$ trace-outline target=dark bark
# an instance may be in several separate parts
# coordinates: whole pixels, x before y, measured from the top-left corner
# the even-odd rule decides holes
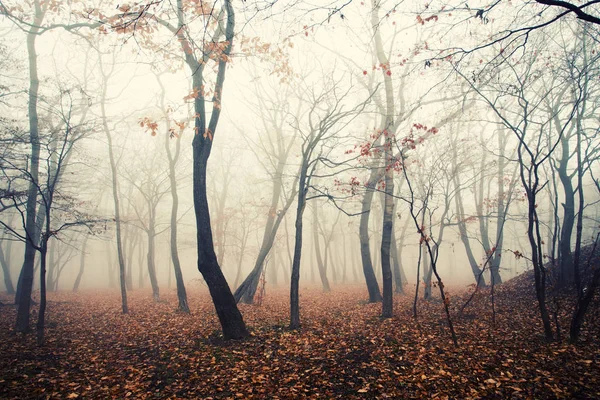
[[[369,301],[370,303],[382,301],[380,289],[374,272],[370,250],[369,233],[369,226],[370,210],[374,193],[372,188],[375,186],[378,173],[374,168],[370,173],[370,178],[366,185],[366,191],[362,199],[362,212],[359,225],[359,233],[361,256],[364,277],[369,295]]]
[[[562,151],[560,162],[556,169],[563,189],[564,203],[562,203],[563,215],[558,247],[559,257],[559,280],[560,284],[566,284],[573,281],[574,277],[574,266],[571,246],[573,229],[575,225],[575,195],[572,180],[572,176],[567,172],[569,157],[570,159],[569,137],[563,137],[561,141]]]
[[[225,39],[227,44],[223,50],[223,56],[219,58],[215,87],[212,101],[213,105],[209,122],[207,127],[204,95],[200,94],[194,99],[195,117],[195,135],[192,142],[193,156],[193,196],[197,233],[197,239],[198,269],[206,282],[222,328],[223,334],[226,339],[240,339],[250,336],[232,293],[217,261],[212,234],[210,216],[207,197],[207,166],[221,110],[221,101],[227,63],[233,42],[235,21],[233,8],[230,0],[225,0],[224,5],[226,16]],[[199,62],[187,49],[192,47],[184,34],[183,8],[182,1],[177,0],[179,28],[176,33],[182,46],[187,64],[192,74],[193,87],[200,92],[204,84],[203,78],[204,62]]]
[[[37,336],[37,342],[38,346],[42,346],[44,342],[45,326],[45,316],[47,304],[46,291],[46,267],[47,245],[47,239],[44,239],[41,247],[40,256],[41,260],[40,273],[39,277],[40,279],[40,302],[38,314],[38,318],[36,326]]]
[[[29,64],[29,82],[28,105],[31,154],[29,168],[30,181],[28,191],[26,206],[25,234],[27,235],[24,258],[16,302],[18,306],[15,329],[18,332],[27,332],[30,328],[29,322],[34,273],[35,249],[39,236],[39,228],[36,224],[36,216],[38,192],[37,188],[39,171],[40,146],[38,113],[37,108],[39,85],[37,58],[35,44],[46,9],[42,9],[39,0],[34,1],[35,15],[27,36],[27,48]]]
[[[304,158],[299,177],[298,186],[298,198],[296,214],[295,229],[295,239],[294,252],[291,277],[290,300],[290,329],[298,329],[300,326],[299,299],[300,260],[301,260],[303,225],[303,215],[305,207],[307,191],[306,187],[308,164]]]

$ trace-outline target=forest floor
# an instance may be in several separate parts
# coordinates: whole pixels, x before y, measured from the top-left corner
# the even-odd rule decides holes
[[[465,288],[449,288],[459,347],[452,344],[440,301],[419,301],[419,319],[412,319],[412,295],[396,295],[394,319],[379,319],[381,304],[365,304],[366,291],[362,286],[336,287],[331,294],[308,288],[301,290],[302,330],[288,331],[288,295],[286,289],[270,290],[261,306],[240,305],[253,337],[244,341],[222,341],[219,328],[207,291],[199,287],[189,289],[191,316],[175,312],[176,298],[173,290],[163,290],[163,301],[155,305],[148,290],[135,290],[129,294],[130,314],[121,315],[118,291],[62,292],[49,294],[47,342],[41,349],[35,345],[35,335],[19,336],[12,332],[15,315],[15,306],[7,306],[8,296],[0,295],[0,355],[0,398],[96,398],[203,398],[207,399],[372,398],[502,399],[513,398],[600,398],[600,305],[596,298],[584,327],[581,343],[575,346],[562,341],[550,343],[544,342],[530,278],[520,277],[496,288],[495,299],[496,324],[492,323],[490,291],[479,292],[461,318],[457,316],[457,310],[468,294]],[[569,303],[564,301],[560,319],[563,332],[568,331]]]

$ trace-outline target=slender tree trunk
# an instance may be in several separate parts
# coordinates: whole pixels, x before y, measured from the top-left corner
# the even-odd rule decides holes
[[[277,261],[281,267],[283,272],[283,276],[284,284],[288,284],[290,281],[289,264],[286,263],[283,258],[282,254],[279,251],[276,253],[277,257]]]
[[[405,276],[402,263],[402,256],[404,240],[407,228],[409,224],[410,220],[407,218],[405,223],[402,229],[399,242],[396,241],[395,229],[392,233],[392,256],[394,269],[395,293],[399,294],[404,293],[404,286],[407,282]]]
[[[43,238],[42,241],[40,256],[41,262],[39,278],[40,278],[40,302],[38,314],[38,318],[36,326],[37,336],[37,342],[38,346],[42,346],[44,342],[45,317],[47,302],[46,295],[47,297],[46,288],[46,266],[47,244],[47,238]]]
[[[127,238],[125,247],[127,248],[126,255],[126,289],[129,291],[133,290],[133,257],[135,246],[137,241],[136,236],[133,231],[134,229],[133,227],[129,227],[125,230],[126,232],[126,236]]]
[[[56,276],[58,272],[57,264],[58,262],[56,255],[56,243],[51,243],[51,240],[48,240],[48,250],[46,264],[47,268],[46,275],[47,284],[46,282],[46,291],[52,292],[56,290],[55,286]]]
[[[425,256],[423,259],[423,272],[424,278],[423,276],[424,290],[423,299],[428,301],[431,297],[431,291],[432,287],[431,280],[433,272],[432,268],[429,264],[429,257]]]
[[[72,292],[77,292],[79,288],[81,281],[85,268],[86,251],[89,235],[85,235],[85,237],[82,246],[80,257],[80,267],[73,288]]]
[[[315,255],[316,257],[318,270],[324,292],[330,292],[331,290],[328,278],[327,277],[326,265],[324,263],[322,255],[318,230],[318,209],[315,205],[313,208],[313,239]]]
[[[290,197],[284,206],[278,212],[277,208],[283,187],[283,173],[285,166],[286,157],[284,157],[285,151],[281,150],[279,156],[279,160],[277,165],[273,182],[271,201],[261,245],[253,270],[248,275],[242,283],[236,290],[234,294],[236,301],[241,301],[247,304],[252,304],[264,266],[265,260],[272,248],[280,225],[293,201],[294,193],[290,194]]]
[[[306,160],[304,160],[301,170],[298,185],[298,199],[295,226],[295,243],[291,277],[290,300],[290,329],[298,329],[300,325],[299,297],[300,263],[301,259],[302,243],[302,235],[303,223],[302,219],[305,207],[307,190],[306,185],[308,165]]]
[[[164,114],[166,119],[167,127],[167,131],[165,135],[165,148],[169,164],[169,172],[170,188],[172,203],[170,221],[170,255],[173,266],[173,270],[176,281],[178,301],[178,311],[190,313],[184,281],[178,251],[177,242],[178,226],[177,221],[179,200],[177,188],[176,171],[176,165],[179,159],[181,144],[182,131],[175,139],[175,151],[173,155],[170,144],[171,136],[171,125],[169,116],[165,110]],[[165,100],[165,90],[159,78],[157,78],[162,90],[161,101],[161,109],[166,110]],[[169,273],[169,281],[171,276]]]
[[[237,287],[241,274],[243,262],[243,258],[246,246],[248,234],[245,231],[243,234],[242,241],[240,249],[240,254],[238,259],[238,263],[236,275],[234,283],[234,287]]]
[[[125,264],[122,246],[122,233],[120,213],[120,199],[118,185],[118,174],[113,145],[112,138],[108,124],[105,107],[108,83],[108,77],[102,70],[103,78],[101,101],[100,104],[103,130],[107,139],[108,147],[110,170],[111,168],[111,181],[115,216],[116,238],[117,251],[119,274],[119,278],[121,298],[121,305],[122,313],[128,314],[128,307],[126,285],[126,277]],[[102,61],[99,66],[102,68]]]
[[[9,262],[5,256],[5,255],[0,242],[0,264],[2,268],[5,286],[8,294],[10,295],[14,295],[15,291],[12,280],[10,272],[10,267]]]
[[[147,255],[147,262],[148,274],[150,278],[153,296],[153,300],[156,302],[160,302],[160,292],[157,278],[155,260],[155,233],[153,228],[154,224],[154,220],[149,223],[151,227],[147,233],[148,244]]]

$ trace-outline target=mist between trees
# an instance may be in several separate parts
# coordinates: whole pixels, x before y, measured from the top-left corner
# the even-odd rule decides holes
[[[395,316],[394,296],[414,296],[413,316],[418,319],[417,302],[436,299],[453,344],[461,342],[453,327],[452,302],[447,287],[487,291],[524,272],[533,270],[536,301],[546,340],[562,339],[551,306],[563,288],[573,289],[569,338],[576,342],[600,276],[591,260],[597,245],[600,207],[598,115],[599,71],[597,5],[580,6],[541,1],[515,6],[503,3],[399,3],[391,1],[335,2],[319,8],[304,2],[163,1],[134,3],[34,1],[0,1],[0,106],[1,226],[0,256],[4,288],[16,304],[15,332],[29,332],[34,308],[38,343],[44,344],[48,292],[118,289],[122,313],[129,313],[128,293],[146,288],[157,304],[165,292],[177,290],[177,311],[191,313],[187,291],[209,291],[225,339],[242,339],[250,335],[237,303],[260,304],[274,287],[290,288],[289,328],[302,327],[302,290],[310,285],[334,292],[346,284],[361,285],[361,301],[381,302],[383,319]]]

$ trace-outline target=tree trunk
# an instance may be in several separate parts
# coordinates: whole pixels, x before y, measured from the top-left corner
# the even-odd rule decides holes
[[[195,135],[192,143],[193,151],[193,195],[197,232],[198,269],[207,283],[222,329],[225,339],[239,339],[250,336],[232,293],[217,261],[212,234],[210,216],[207,197],[207,166],[221,109],[221,99],[226,67],[233,40],[235,19],[231,0],[225,0],[224,5],[227,16],[225,39],[227,44],[219,61],[214,93],[212,111],[208,128],[206,122],[205,98],[200,95],[194,99],[195,113]],[[190,54],[186,54],[186,61],[193,75],[193,87],[200,91],[204,84],[203,77],[203,71],[204,65],[193,59]],[[180,26],[183,26],[181,0],[178,0]]]
[[[572,234],[575,222],[575,195],[571,178],[567,170],[570,153],[568,136],[561,139],[562,153],[560,162],[556,171],[563,186],[564,203],[562,203],[563,211],[562,225],[559,242],[559,282],[562,284],[572,282],[574,276],[573,263],[573,256],[571,250],[571,242]]]
[[[290,197],[284,206],[278,212],[277,208],[283,187],[283,173],[285,166],[286,157],[283,155],[288,153],[280,150],[279,160],[277,165],[273,182],[271,201],[260,250],[253,269],[239,287],[235,291],[234,296],[237,302],[241,301],[247,304],[252,304],[264,266],[265,260],[271,250],[275,240],[277,232],[281,223],[293,201],[294,193],[290,194]]]
[[[385,184],[384,191],[385,196],[383,214],[383,222],[381,248],[381,259],[382,269],[383,291],[382,318],[391,318],[393,314],[393,287],[391,266],[390,250],[392,233],[393,229],[394,202],[394,166],[393,145],[395,132],[392,131],[394,124],[395,115],[393,85],[391,74],[386,73],[385,69],[390,67],[389,61],[385,53],[379,27],[380,21],[379,16],[380,0],[372,0],[371,26],[374,32],[374,39],[376,48],[376,52],[379,63],[384,66],[382,70],[385,91],[386,103],[386,112],[383,129],[380,134],[384,136],[384,160],[385,176],[384,180]]]
[[[369,303],[382,301],[382,298],[378,283],[374,271],[372,261],[370,248],[369,227],[370,208],[372,203],[374,182],[371,182],[371,178],[375,179],[377,176],[377,171],[371,170],[370,178],[366,185],[366,191],[362,200],[362,207],[359,228],[359,233],[361,256],[363,271],[369,295]]]
[[[392,256],[394,269],[395,293],[404,293],[404,286],[407,282],[402,264],[402,256],[404,240],[407,228],[409,224],[410,220],[406,218],[406,222],[403,227],[400,236],[400,240],[397,242],[394,228],[392,235]]]
[[[85,268],[86,250],[89,235],[85,235],[85,237],[82,246],[80,258],[80,267],[73,288],[72,292],[77,292],[79,288],[84,271]]]
[[[46,309],[47,303],[46,294],[46,265],[47,245],[48,239],[44,238],[42,241],[40,256],[41,260],[40,273],[39,277],[40,279],[40,304],[38,314],[38,318],[36,326],[37,336],[37,342],[38,346],[42,346],[44,342],[45,318]]]
[[[31,152],[29,169],[30,181],[27,195],[25,228],[28,239],[25,243],[25,253],[16,301],[18,306],[15,329],[18,332],[25,332],[29,330],[29,322],[34,273],[35,248],[39,235],[39,229],[36,225],[36,216],[38,192],[38,183],[40,148],[38,115],[37,108],[39,85],[37,58],[35,43],[45,13],[40,4],[39,0],[35,0],[34,4],[35,10],[35,16],[27,37],[27,48],[29,64],[29,82],[28,105]]]
[[[102,62],[99,63],[103,77],[101,100],[100,104],[102,124],[103,130],[107,139],[111,177],[112,191],[115,217],[116,239],[118,261],[120,290],[121,296],[121,303],[122,313],[128,314],[128,307],[126,285],[126,277],[125,264],[122,245],[122,234],[120,212],[120,199],[118,185],[118,177],[117,164],[115,158],[111,134],[109,128],[106,114],[105,105],[107,95],[108,81],[108,77],[102,69]]]
[[[147,233],[148,244],[147,255],[147,262],[148,274],[150,279],[152,290],[153,295],[153,299],[156,303],[160,301],[160,294],[158,282],[156,273],[155,256],[155,233],[153,228],[154,224],[154,221],[152,221],[149,223],[151,227]]]
[[[4,252],[0,244],[0,264],[2,268],[5,286],[8,294],[13,296],[15,293],[15,289],[12,280],[10,272],[10,267],[9,262],[6,258]]]
[[[295,243],[291,277],[290,300],[290,329],[298,329],[300,326],[299,301],[299,290],[300,268],[302,245],[302,235],[303,223],[302,219],[305,207],[307,190],[306,185],[308,165],[306,160],[303,160],[303,163],[298,184],[298,199],[295,226]]]
[[[331,290],[328,278],[327,277],[326,265],[324,263],[322,255],[318,230],[318,209],[315,205],[313,208],[313,237],[314,249],[316,257],[318,270],[324,292],[330,292]]]
[[[165,145],[167,156],[169,163],[169,171],[170,187],[172,202],[170,224],[170,254],[173,265],[173,269],[176,281],[178,301],[178,311],[190,313],[185,286],[181,269],[181,265],[178,253],[177,243],[178,225],[177,227],[178,205],[179,203],[175,168],[179,157],[181,145],[181,131],[176,140],[175,154],[172,154],[169,144],[170,138],[170,123],[167,115],[165,114],[167,118],[167,133],[165,136]],[[165,108],[164,99],[164,91],[163,89],[162,104],[163,109]]]
[[[433,273],[433,268],[429,265],[430,259],[427,254],[423,259],[423,277],[424,289],[423,300],[427,300],[431,299],[431,295],[432,287],[431,280]]]

